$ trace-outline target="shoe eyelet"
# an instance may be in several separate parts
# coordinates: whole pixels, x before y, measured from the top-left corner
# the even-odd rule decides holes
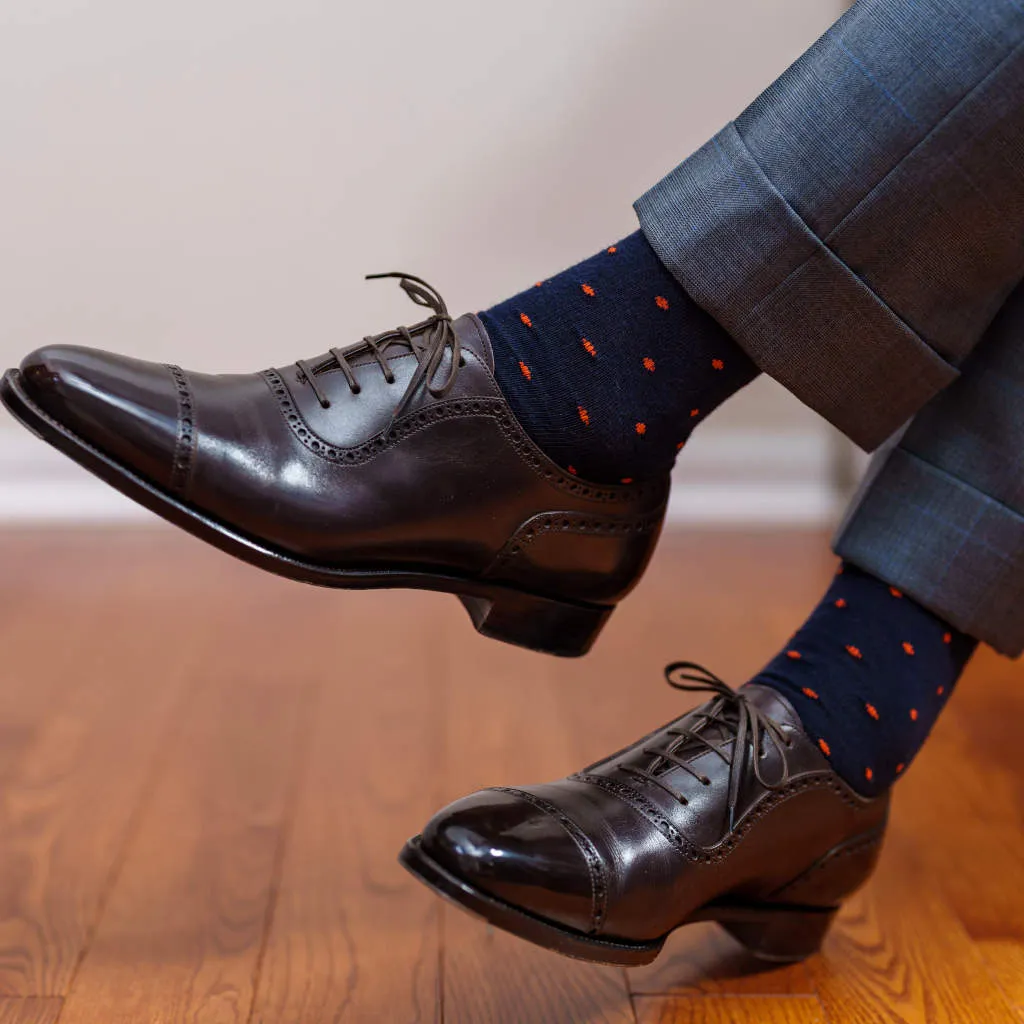
[[[464,357],[460,355],[458,364],[459,368],[465,367],[466,361]]]
[[[707,786],[711,786],[711,780],[705,776],[700,779],[702,785]]]
[[[351,390],[353,395],[358,395],[360,394],[362,389],[361,386],[358,386],[352,389]]]

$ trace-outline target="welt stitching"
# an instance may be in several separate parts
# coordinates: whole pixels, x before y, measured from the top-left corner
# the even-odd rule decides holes
[[[607,901],[607,887],[603,860],[589,836],[570,818],[555,805],[540,797],[522,790],[506,787],[493,787],[494,791],[501,792],[523,800],[556,819],[574,841],[586,860],[591,882],[592,899],[591,932],[597,933],[602,926],[606,911]]]
[[[582,483],[563,473],[536,448],[515,421],[501,398],[468,398],[432,403],[400,419],[387,431],[351,448],[341,448],[331,444],[315,433],[301,415],[283,380],[276,370],[269,369],[260,374],[278,403],[286,423],[300,442],[315,455],[335,464],[354,465],[366,462],[406,438],[440,420],[465,416],[481,416],[494,420],[506,439],[523,461],[548,482],[562,490],[584,499],[615,504],[626,504],[647,490],[643,484],[630,488],[602,488]]]
[[[194,455],[195,430],[194,425],[194,400],[187,376],[181,368],[175,365],[166,364],[174,382],[177,398],[177,434],[172,464],[170,484],[171,490],[183,495],[190,479]]]

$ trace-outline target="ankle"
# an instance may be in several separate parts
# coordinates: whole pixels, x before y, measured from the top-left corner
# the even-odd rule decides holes
[[[491,339],[498,383],[525,430],[552,459],[571,472],[602,483],[641,479],[667,473],[691,433],[714,409],[759,373],[755,365],[710,316],[697,306],[664,267],[640,231],[617,244],[481,314]]]

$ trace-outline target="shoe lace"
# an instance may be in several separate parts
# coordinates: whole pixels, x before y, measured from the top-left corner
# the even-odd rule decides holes
[[[767,789],[778,790],[789,780],[790,772],[786,752],[793,744],[778,725],[741,690],[734,690],[718,676],[697,663],[682,661],[668,665],[665,670],[666,682],[676,690],[714,693],[716,698],[685,716],[688,725],[676,724],[659,735],[673,738],[659,746],[641,747],[641,753],[655,758],[645,767],[627,764],[619,765],[620,770],[658,786],[685,806],[690,801],[659,778],[658,770],[667,763],[683,769],[707,787],[712,780],[679,756],[680,749],[693,742],[715,753],[729,766],[728,812],[730,830],[735,826],[740,787],[748,757],[753,754],[753,773],[759,783]],[[782,764],[781,778],[773,782],[765,779],[759,769],[765,740],[770,740],[779,752]],[[726,743],[719,745],[703,733],[711,725],[717,725],[726,735]],[[733,738],[731,751],[722,748]]]
[[[396,420],[407,408],[421,385],[426,381],[429,393],[436,398],[442,397],[451,390],[463,361],[459,341],[446,305],[438,291],[421,278],[400,271],[367,275],[367,280],[399,278],[401,287],[413,302],[433,310],[433,315],[416,324],[365,337],[360,341],[344,348],[330,348],[327,361],[313,365],[309,360],[298,360],[296,364],[301,376],[309,385],[322,408],[329,408],[331,403],[317,381],[316,376],[334,368],[342,370],[352,394],[359,394],[360,387],[349,362],[351,358],[368,353],[373,356],[383,373],[388,384],[394,383],[395,377],[387,360],[387,350],[391,345],[398,344],[412,351],[417,360],[417,368],[393,414]],[[449,347],[451,351],[451,365],[440,386],[433,381]]]

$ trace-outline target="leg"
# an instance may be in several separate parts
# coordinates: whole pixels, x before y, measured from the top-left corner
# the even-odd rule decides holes
[[[741,116],[637,202],[642,230],[688,293],[729,331],[757,364],[866,449],[875,448],[955,377],[960,366],[1024,272],[1024,98],[1024,8],[1013,0],[983,0],[963,5],[941,0],[861,0]]]
[[[836,539],[836,549],[848,565],[803,628],[756,680],[784,693],[841,775],[862,792],[879,792],[901,774],[922,746],[979,639],[1014,657],[1024,649],[1024,286],[1012,295],[962,368],[961,378],[925,406],[898,440],[878,455]]]

